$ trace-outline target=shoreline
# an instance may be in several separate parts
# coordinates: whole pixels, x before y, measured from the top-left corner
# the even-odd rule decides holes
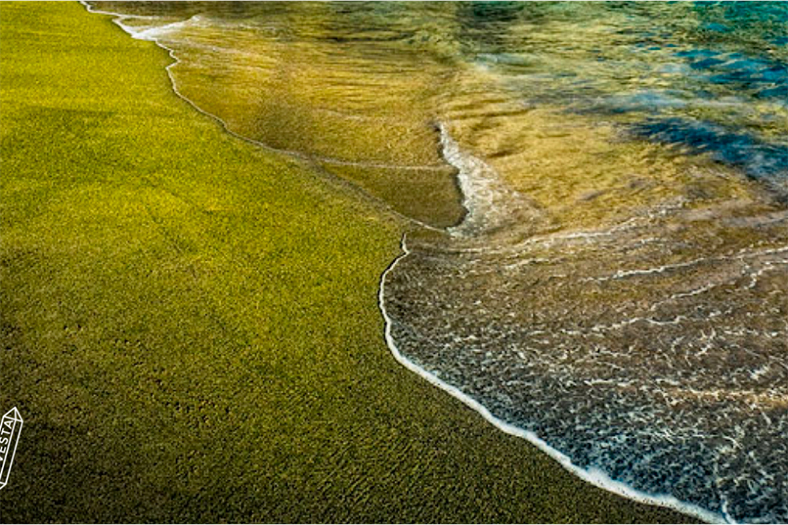
[[[391,522],[683,522],[688,516],[621,498],[584,482],[520,439],[503,434],[391,358],[379,339],[384,326],[375,296],[385,267],[392,265],[403,223],[368,199],[361,199],[299,163],[250,147],[173,97],[172,82],[156,72],[173,64],[155,47],[128,39],[99,16],[92,20],[82,6],[70,4],[4,5],[1,28],[10,45],[4,55],[3,114],[11,126],[2,151],[10,171],[3,181],[2,293],[10,299],[3,310],[1,367],[9,373],[0,403],[18,403],[27,423],[11,482],[0,495],[7,522]]]
[[[399,262],[411,254],[406,245],[406,236],[402,236],[402,252],[383,273],[380,283],[378,299],[379,307],[385,320],[384,334],[387,346],[397,361],[404,367],[425,380],[432,385],[444,391],[478,413],[482,418],[502,432],[526,440],[559,464],[566,470],[589,484],[639,503],[658,506],[674,510],[708,523],[735,523],[722,516],[697,506],[683,502],[672,496],[664,495],[653,495],[639,491],[625,484],[609,478],[604,472],[584,469],[572,463],[571,458],[550,446],[533,432],[524,430],[496,417],[482,404],[455,387],[443,381],[430,372],[420,367],[402,354],[397,347],[391,333],[392,320],[386,311],[384,298],[386,278]]]
[[[601,489],[636,502],[670,509],[708,523],[735,523],[719,515],[691,504],[684,503],[672,496],[647,494],[611,479],[603,472],[584,469],[573,464],[570,458],[547,444],[534,433],[522,429],[497,418],[483,405],[457,388],[442,381],[438,377],[418,366],[400,353],[391,335],[391,319],[386,312],[384,298],[385,280],[390,271],[395,268],[398,262],[410,254],[406,244],[407,234],[403,234],[401,245],[402,251],[381,274],[378,294],[378,305],[384,321],[384,339],[389,350],[396,361],[408,370],[457,399],[477,413],[486,421],[502,432],[523,439],[533,445],[579,479]],[[390,212],[405,220],[432,231],[448,234],[459,232],[468,219],[474,215],[470,207],[466,187],[471,188],[472,182],[467,173],[462,179],[464,171],[443,155],[445,161],[458,170],[455,180],[463,199],[462,203],[465,213],[460,222],[447,228],[435,227],[397,212],[388,204],[360,190],[352,183],[330,173],[316,163],[323,162],[330,164],[376,168],[424,169],[424,166],[398,166],[369,163],[358,163],[310,156],[297,151],[278,149],[233,131],[222,118],[203,109],[179,91],[171,69],[181,62],[174,50],[164,44],[156,37],[140,37],[121,21],[129,15],[95,9],[85,0],[77,0],[90,13],[112,17],[111,21],[134,39],[152,42],[167,52],[173,62],[165,68],[174,93],[200,113],[218,122],[226,133],[245,142],[270,152],[283,155],[309,163],[312,168],[383,206]],[[446,140],[452,141],[445,128],[445,124],[440,123],[439,130],[443,150],[447,147]]]

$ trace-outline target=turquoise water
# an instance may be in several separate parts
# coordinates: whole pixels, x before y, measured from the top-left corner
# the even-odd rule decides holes
[[[123,13],[122,26],[137,38],[154,40],[170,49],[180,62],[170,70],[179,92],[235,132],[267,146],[310,160],[332,175],[345,178],[413,222],[404,244],[407,252],[385,276],[382,300],[391,347],[417,370],[482,407],[497,422],[508,425],[571,462],[574,470],[613,490],[644,494],[704,518],[743,522],[788,521],[788,4],[782,3],[577,3],[97,4],[97,8]]]

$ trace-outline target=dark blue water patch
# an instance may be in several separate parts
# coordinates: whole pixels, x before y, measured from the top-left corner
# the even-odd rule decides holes
[[[788,81],[788,69],[782,66],[776,66],[768,69],[753,70],[745,68],[731,71],[710,77],[709,80],[714,83],[738,82],[751,83],[783,83]]]
[[[774,87],[761,90],[756,93],[756,97],[764,99],[778,99],[782,100],[788,104],[788,85],[782,85],[780,86]]]
[[[775,66],[761,72],[760,76],[764,81],[771,82],[786,82],[788,79],[788,70],[785,66],[779,65],[781,66]]]
[[[689,65],[694,69],[708,69],[713,67],[724,63],[725,61],[717,58],[713,58],[709,57],[699,61],[693,62]]]
[[[709,56],[708,50],[697,50],[675,53],[677,57],[689,58],[689,67],[698,73],[695,80],[717,86],[729,85],[738,90],[738,94],[748,93],[761,99],[778,98],[784,98],[785,92],[784,86],[788,84],[788,66],[781,62],[766,58],[749,56],[739,52]]]
[[[708,154],[716,161],[739,168],[747,175],[756,179],[788,179],[788,145],[769,142],[750,133],[736,133],[716,124],[684,118],[669,118],[660,120],[656,119],[634,126],[633,130],[636,135],[651,140],[688,147],[693,153]]]

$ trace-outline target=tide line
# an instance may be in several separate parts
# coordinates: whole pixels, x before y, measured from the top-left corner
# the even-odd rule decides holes
[[[402,253],[386,268],[381,277],[378,298],[379,307],[385,322],[384,335],[387,346],[396,360],[407,369],[421,377],[431,384],[445,391],[481,415],[484,419],[504,433],[525,439],[555,460],[568,471],[583,480],[595,486],[637,502],[665,507],[687,514],[709,523],[735,523],[727,513],[718,514],[693,504],[681,501],[673,496],[648,494],[611,478],[599,469],[585,469],[574,464],[568,456],[553,448],[533,432],[525,430],[500,419],[495,416],[483,405],[456,387],[445,382],[434,374],[422,368],[401,353],[392,335],[392,320],[385,307],[385,289],[387,277],[401,261],[410,255],[404,235],[401,242]]]

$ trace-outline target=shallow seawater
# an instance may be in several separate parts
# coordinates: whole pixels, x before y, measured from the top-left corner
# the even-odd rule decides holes
[[[404,243],[408,252],[386,276],[384,303],[394,344],[407,359],[482,404],[498,419],[532,432],[583,470],[599,472],[642,493],[672,497],[707,517],[748,522],[788,521],[788,43],[788,4],[714,3],[242,3],[95,3],[95,8],[124,14],[122,25],[137,38],[153,39],[173,50],[180,62],[170,70],[179,92],[242,136],[309,160],[327,176],[343,178],[415,222]]]

